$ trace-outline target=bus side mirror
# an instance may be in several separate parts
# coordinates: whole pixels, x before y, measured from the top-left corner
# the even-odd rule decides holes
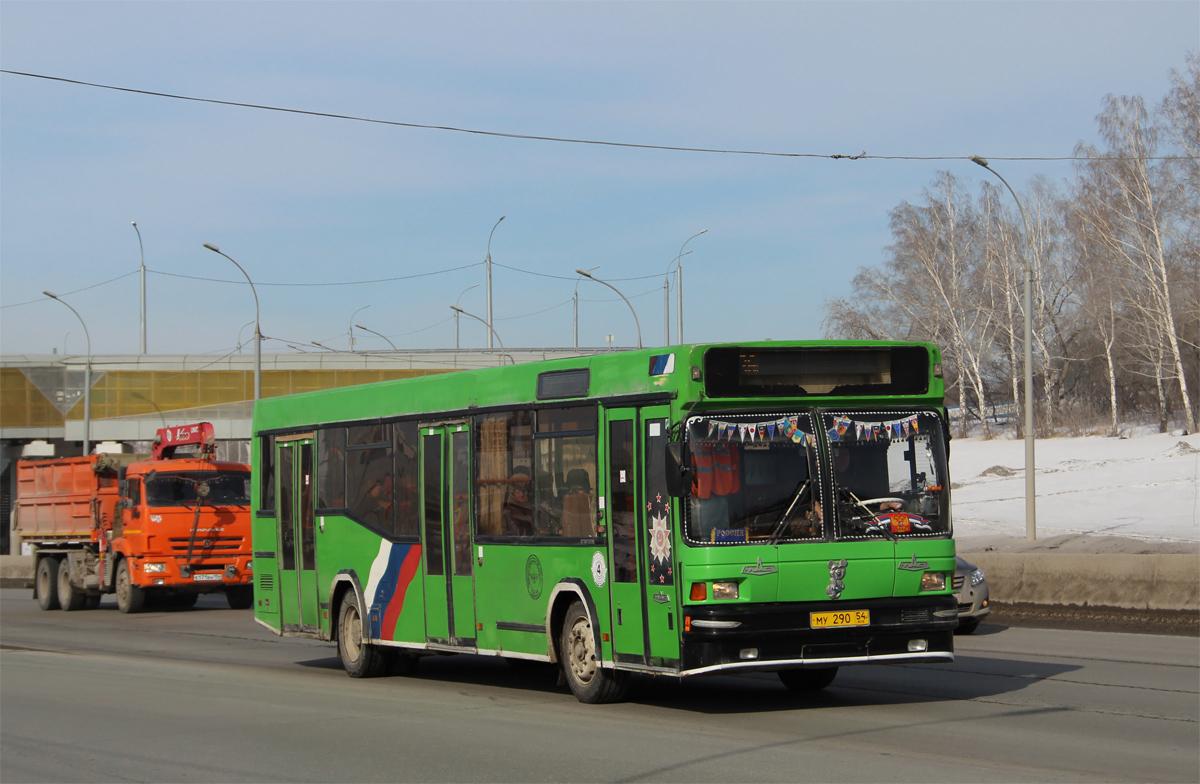
[[[682,442],[675,441],[666,443],[665,458],[665,475],[668,494],[674,497],[686,497],[691,493],[692,479],[692,468],[686,464],[684,454],[684,446]]]

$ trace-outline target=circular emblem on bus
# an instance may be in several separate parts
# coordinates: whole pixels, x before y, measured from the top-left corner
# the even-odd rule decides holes
[[[525,576],[528,594],[533,599],[538,599],[542,593],[543,589],[543,572],[540,561],[536,555],[530,555],[526,561],[525,570]]]
[[[592,575],[594,583],[597,588],[603,587],[606,581],[607,568],[604,556],[600,551],[596,551],[593,556],[592,563]]]

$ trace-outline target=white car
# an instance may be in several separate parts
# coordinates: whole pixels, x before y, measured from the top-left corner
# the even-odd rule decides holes
[[[955,632],[957,634],[969,634],[975,631],[982,619],[990,613],[988,585],[983,571],[959,556],[957,558],[956,571],[953,580],[953,587],[957,596],[959,625]]]

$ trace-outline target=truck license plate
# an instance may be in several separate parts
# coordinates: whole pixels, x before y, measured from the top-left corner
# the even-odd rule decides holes
[[[854,627],[869,626],[869,610],[850,610],[845,611],[810,613],[810,624],[813,629],[840,627]]]
[[[193,576],[193,581],[221,581],[222,577],[221,573],[198,573]]]

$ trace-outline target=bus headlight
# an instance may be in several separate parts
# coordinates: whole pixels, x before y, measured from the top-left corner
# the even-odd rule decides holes
[[[145,573],[163,573],[165,570],[165,563],[158,562],[160,563],[143,563],[143,569]]]
[[[739,598],[739,590],[737,582],[730,581],[728,582],[713,582],[713,598],[727,600]]]
[[[922,574],[920,590],[925,591],[937,591],[944,590],[946,586],[946,578],[944,573],[936,572],[926,572]]]

